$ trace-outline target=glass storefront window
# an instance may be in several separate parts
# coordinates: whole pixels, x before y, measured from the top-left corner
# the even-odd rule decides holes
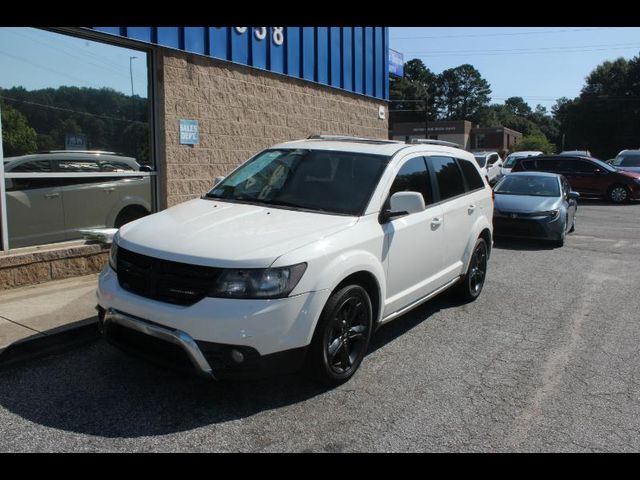
[[[1,226],[8,232],[9,247],[14,248],[82,238],[82,229],[117,227],[152,211],[154,172],[152,132],[152,106],[150,102],[150,56],[147,52],[50,31],[32,28],[0,28],[0,107],[6,214]]]

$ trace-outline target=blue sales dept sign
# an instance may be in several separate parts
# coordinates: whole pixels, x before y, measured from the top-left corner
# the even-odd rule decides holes
[[[397,77],[403,77],[403,69],[404,65],[403,58],[403,54],[394,50],[389,49],[389,73]]]
[[[199,129],[197,120],[190,120],[180,119],[180,144],[193,145],[199,144]]]

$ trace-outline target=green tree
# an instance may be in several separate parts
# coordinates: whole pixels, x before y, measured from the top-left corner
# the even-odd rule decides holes
[[[555,153],[556,149],[554,144],[550,143],[543,133],[534,134],[523,136],[523,138],[512,147],[512,151],[522,151],[526,150],[541,151],[546,154]]]
[[[466,64],[457,67],[445,70],[437,77],[437,97],[435,102],[440,118],[450,120],[467,120],[475,116],[482,107],[488,105],[491,92],[490,85],[472,65]]]
[[[564,149],[589,149],[594,156],[601,158],[611,158],[621,150],[627,148],[638,148],[640,133],[640,63],[640,57],[637,56],[630,60],[619,58],[613,61],[606,61],[596,67],[587,77],[579,96],[571,100],[564,98],[559,99],[552,110],[555,118],[560,124],[560,137],[565,136]]]
[[[504,101],[505,106],[512,114],[524,117],[527,117],[533,113],[530,107],[524,100],[522,97],[511,97]]]
[[[0,114],[2,117],[2,130],[3,152],[4,156],[8,157],[34,153],[37,151],[37,133],[29,124],[25,115],[8,105],[3,103],[0,107]]]
[[[399,122],[417,122],[424,121],[426,116],[428,120],[435,120],[437,113],[435,106],[436,84],[436,75],[427,68],[421,60],[413,59],[404,64],[404,77],[399,79],[393,77],[390,81],[390,94],[391,102],[390,123]]]

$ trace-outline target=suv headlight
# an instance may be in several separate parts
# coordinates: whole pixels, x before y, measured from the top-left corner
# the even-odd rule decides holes
[[[117,243],[118,237],[117,233],[113,238],[111,245],[111,248],[109,254],[109,264],[111,268],[115,271],[117,271],[117,263],[118,245]]]
[[[258,299],[281,298],[286,297],[296,287],[307,267],[306,262],[292,266],[276,268],[258,269],[224,269],[207,295],[211,297]]]

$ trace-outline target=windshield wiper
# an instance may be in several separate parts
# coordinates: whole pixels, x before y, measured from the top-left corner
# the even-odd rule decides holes
[[[317,207],[312,207],[299,205],[294,203],[280,200],[274,200],[256,200],[256,202],[261,203],[267,205],[281,206],[294,208],[306,210],[318,211],[327,212],[327,210]]]

